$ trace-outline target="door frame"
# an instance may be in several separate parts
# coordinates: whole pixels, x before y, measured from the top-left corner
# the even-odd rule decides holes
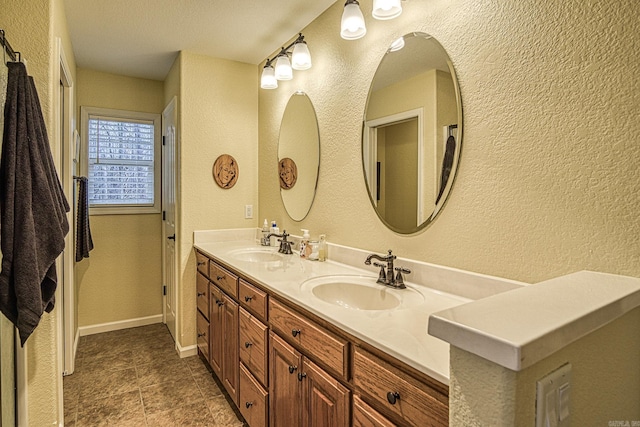
[[[179,214],[178,202],[179,196],[179,176],[178,172],[179,168],[179,129],[177,121],[178,114],[177,113],[178,103],[175,95],[165,107],[162,113],[162,136],[165,137],[165,115],[173,111],[175,119],[174,170],[174,180],[175,216],[174,220],[175,224],[175,231],[174,250],[175,254],[174,271],[174,282],[175,288],[173,293],[174,297],[173,305],[175,310],[175,348],[181,349],[178,338],[181,325],[180,316],[180,297],[178,277],[179,279],[179,244],[180,240],[178,232]],[[167,238],[166,231],[164,224],[165,221],[163,216],[162,221],[162,284],[164,290],[167,266],[165,262],[166,258],[165,242]],[[164,201],[165,187],[166,183],[165,176],[164,160],[165,146],[163,141],[162,148],[162,196],[163,194],[161,208],[164,217],[165,206]],[[163,323],[166,324],[167,317],[166,306],[166,300],[167,296],[163,291],[162,308],[162,315]]]

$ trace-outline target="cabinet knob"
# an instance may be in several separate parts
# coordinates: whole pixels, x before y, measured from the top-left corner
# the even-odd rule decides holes
[[[396,402],[396,401],[400,399],[400,394],[397,392],[388,392],[387,395],[387,399],[390,404],[394,405]]]
[[[297,366],[293,365],[291,365],[290,364],[289,369],[290,374],[292,374],[297,370]]]
[[[197,296],[200,297],[200,296],[204,296],[206,294],[203,292],[197,292]]]
[[[216,303],[219,307],[223,305],[224,303],[223,301],[216,299]]]
[[[250,342],[245,342],[245,348],[250,348],[248,347],[252,346],[252,343]]]
[[[245,302],[248,302],[252,300],[253,298],[253,296],[245,296],[244,298]]]
[[[298,373],[298,380],[301,381],[306,377],[307,377],[307,374],[305,373]]]
[[[300,336],[301,330],[297,329],[293,329],[292,332],[291,331],[293,337],[297,337],[299,334]]]
[[[216,277],[218,281],[222,280],[225,276],[218,276],[220,275],[216,276]]]
[[[201,266],[206,264],[206,263],[205,261],[201,261],[196,263],[198,264],[196,265]]]
[[[246,402],[245,405],[245,406],[248,410],[253,404],[252,402]]]
[[[206,333],[198,333],[197,336],[198,338],[206,336]]]

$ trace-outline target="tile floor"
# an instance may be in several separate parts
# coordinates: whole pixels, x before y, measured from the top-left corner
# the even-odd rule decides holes
[[[180,359],[174,349],[174,343],[164,323],[147,326],[81,337],[77,350],[76,367],[74,374],[64,377],[64,396],[65,426],[133,426],[181,426],[242,427],[243,423],[239,419],[203,362],[196,356]]]

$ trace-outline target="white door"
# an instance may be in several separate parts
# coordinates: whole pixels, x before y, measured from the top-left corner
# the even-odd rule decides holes
[[[162,183],[163,239],[163,270],[164,298],[163,311],[164,321],[175,341],[176,337],[176,319],[177,297],[176,286],[177,282],[176,251],[176,226],[175,222],[176,214],[176,145],[177,131],[176,126],[177,122],[176,99],[174,96],[163,112]]]

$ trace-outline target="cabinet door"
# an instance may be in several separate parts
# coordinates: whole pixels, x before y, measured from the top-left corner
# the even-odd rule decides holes
[[[222,382],[237,407],[238,403],[239,360],[238,352],[238,322],[239,308],[238,304],[226,295],[223,295],[223,340]]]
[[[396,425],[382,415],[361,400],[358,395],[353,397],[353,427],[393,427]]]
[[[210,285],[210,329],[209,338],[210,342],[209,359],[210,366],[218,378],[222,379],[222,366],[223,336],[224,334],[222,321],[223,319],[223,303],[222,292],[214,285]]]
[[[307,411],[303,411],[301,425],[312,427],[348,427],[350,423],[350,391],[338,381],[312,362],[305,358],[303,361],[303,369],[301,374],[304,405]]]
[[[297,378],[302,369],[301,362],[301,354],[275,334],[270,331],[270,356],[269,360],[270,372],[269,380],[270,386],[269,390],[270,402],[270,427],[289,427],[301,425],[300,421],[303,403],[301,399],[302,394],[301,390],[302,382]]]

